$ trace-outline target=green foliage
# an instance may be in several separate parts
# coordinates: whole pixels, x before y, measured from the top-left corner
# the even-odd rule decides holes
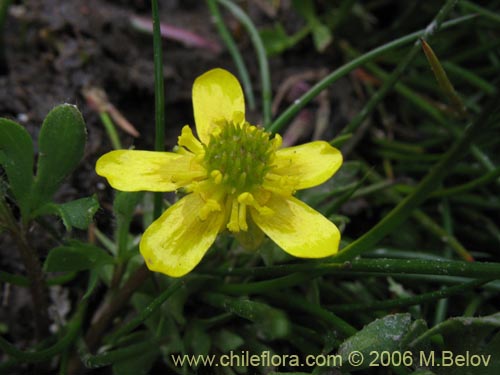
[[[24,128],[15,122],[6,119],[0,118],[0,164],[5,170],[9,183],[10,188],[23,214],[27,214],[29,208],[31,196],[30,197],[33,181],[33,161],[34,155],[32,139]]]
[[[99,204],[96,197],[92,196],[60,204],[52,203],[54,202],[47,203],[37,210],[36,215],[49,214],[53,214],[57,215],[61,218],[66,229],[69,231],[73,228],[82,229],[82,230],[87,229],[92,221],[95,214],[99,208]]]
[[[389,352],[402,351],[401,345],[401,341],[405,334],[407,334],[411,325],[411,316],[407,313],[399,314],[387,315],[372,322],[342,343],[339,348],[338,354],[342,356],[342,363],[345,364],[345,368],[356,369],[362,369],[369,368],[371,364],[379,364],[379,361],[373,360],[373,352],[381,353],[385,351]],[[359,351],[365,359],[360,366],[350,366],[349,356],[355,351]]]
[[[314,8],[314,4],[313,0],[294,0],[293,4],[297,11],[304,17],[308,24],[312,32],[313,38],[314,43],[316,48],[319,52],[324,52],[331,43],[333,39],[332,35],[328,27],[322,23],[318,17]]]
[[[98,208],[98,203],[95,197],[84,198],[70,202],[59,204],[52,201],[53,196],[60,187],[64,180],[80,161],[83,156],[86,138],[86,131],[83,119],[77,108],[67,103],[54,108],[46,117],[40,130],[38,146],[39,151],[36,176],[33,176],[34,158],[33,142],[27,131],[20,125],[10,120],[0,118],[0,164],[5,170],[8,181],[8,185],[15,201],[20,209],[22,218],[26,222],[41,215],[55,214],[61,217],[65,226],[69,230],[73,227],[86,230]]]
[[[35,209],[50,201],[60,186],[64,179],[76,166],[83,156],[86,138],[86,133],[84,121],[76,106],[65,104],[56,107],[48,114],[43,123],[40,131],[38,144],[39,152],[37,170],[32,195],[32,208]]]
[[[288,49],[293,47],[307,35],[309,31],[308,28],[304,28],[300,31],[293,35],[289,36],[286,32],[283,26],[279,22],[272,27],[261,29],[259,32],[265,46],[266,52],[269,56],[273,56],[278,55]]]
[[[44,267],[47,272],[66,272],[87,270],[91,269],[95,269],[104,265],[113,263],[114,259],[101,248],[96,246],[76,241],[73,241],[67,245],[54,248],[50,251],[44,264]]]
[[[436,361],[436,365],[433,369],[436,373],[444,375],[452,374],[463,375],[470,373],[470,367],[475,367],[480,374],[491,375],[497,374],[500,370],[500,359],[497,357],[500,349],[500,334],[498,330],[500,327],[500,313],[496,313],[492,315],[474,318],[472,317],[458,317],[452,318],[441,323],[423,334],[409,345],[431,339],[429,334],[442,336],[443,343],[440,348],[442,355],[441,362]],[[461,364],[465,364],[466,358],[471,358],[473,355],[476,359],[467,365],[462,365],[454,360],[462,355],[464,359]],[[449,365],[456,363],[458,365]]]

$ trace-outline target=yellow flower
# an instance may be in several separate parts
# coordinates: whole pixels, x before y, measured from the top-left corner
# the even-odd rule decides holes
[[[340,234],[336,226],[316,211],[293,196],[296,191],[321,184],[332,176],[342,164],[342,153],[322,140],[280,150],[281,139],[245,121],[245,108],[243,92],[237,78],[223,69],[214,69],[197,78],[193,86],[193,104],[196,127],[199,139],[195,138],[189,126],[183,127],[176,152],[161,152],[130,150],[117,150],[104,155],[97,161],[96,170],[99,175],[106,177],[111,186],[122,191],[145,191],[167,192],[183,188],[188,194],[164,212],[143,234],[139,249],[149,269],[174,277],[184,276],[196,266],[221,232],[227,229],[243,240],[252,240],[255,232],[263,232],[285,251],[293,256],[305,258],[322,258],[338,252]]]

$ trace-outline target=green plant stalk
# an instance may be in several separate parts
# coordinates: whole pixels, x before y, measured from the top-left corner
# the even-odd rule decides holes
[[[113,147],[113,149],[117,150],[123,148],[117,132],[115,127],[108,113],[106,112],[100,112],[99,115],[102,122],[105,128]]]
[[[499,98],[498,94],[491,98],[475,121],[466,128],[463,134],[451,147],[442,158],[430,171],[418,185],[414,192],[401,201],[396,207],[371,229],[358,239],[350,244],[337,254],[336,260],[347,260],[352,259],[367,250],[379,241],[389,233],[399,224],[411,215],[414,209],[418,207],[432,192],[457,161],[466,154],[466,151],[476,136],[489,125],[489,121],[493,113],[500,112],[498,105]]]
[[[157,297],[143,310],[135,317],[133,318],[127,323],[118,329],[107,338],[106,342],[110,343],[114,343],[120,337],[125,335],[143,323],[147,319],[169,298],[178,290],[184,285],[184,281],[176,280],[164,291]]]
[[[339,79],[358,67],[393,49],[397,48],[414,41],[426,33],[426,29],[423,29],[394,40],[376,48],[340,67],[328,75],[315,85],[306,93],[293,104],[284,111],[272,124],[268,129],[272,132],[277,132],[289,122],[296,114],[325,89]],[[445,22],[441,25],[441,29],[446,29],[457,25],[475,18],[475,16],[465,16]]]
[[[445,331],[450,328],[456,326],[460,327],[473,325],[481,327],[481,326],[486,325],[484,321],[480,320],[481,318],[472,319],[472,320],[468,317],[455,317],[447,320],[437,325],[426,331],[421,335],[412,341],[408,346],[410,348],[416,347],[425,340],[435,335]],[[498,327],[498,323],[494,322],[494,318],[493,317],[491,324]],[[500,313],[497,312],[495,315],[498,316]]]
[[[460,66],[445,60],[442,64],[445,69],[453,76],[459,77],[465,81],[473,85],[487,94],[490,95],[494,94],[498,90],[495,86],[490,83],[476,74],[467,69],[465,69]]]
[[[469,253],[455,237],[450,234],[430,217],[422,211],[416,208],[411,215],[414,219],[418,221],[420,225],[427,229],[439,239],[447,244],[462,258],[467,261],[472,261],[473,259]],[[386,197],[398,205],[401,202],[403,198],[394,190],[387,190],[383,192]],[[370,172],[368,176],[376,183],[383,182],[383,179],[374,171],[365,167],[366,170]]]
[[[441,112],[407,86],[401,83],[396,83],[395,90],[417,106],[421,110],[425,112],[433,118],[437,122],[451,132],[451,134],[458,138],[459,134],[457,129],[455,127],[451,127]],[[483,166],[488,172],[493,172],[496,168],[487,155],[475,145],[473,143],[470,147],[472,154]],[[387,79],[388,74],[378,67],[375,63],[368,62],[366,65],[369,70],[383,80]],[[350,53],[356,53],[352,48],[344,46]],[[497,184],[500,184],[500,179],[497,179]]]
[[[379,89],[370,99],[364,107],[351,121],[342,131],[341,134],[353,132],[363,123],[368,116],[377,106],[394,86],[397,82],[402,74],[414,59],[416,55],[420,52],[420,43],[418,40],[415,44],[402,60],[398,64],[387,78]],[[442,23],[456,4],[457,0],[447,0],[434,19],[425,30],[420,38],[425,38],[426,39],[435,33],[440,29]]]
[[[293,274],[278,278],[269,280],[255,282],[237,283],[223,284],[216,286],[213,290],[217,292],[240,295],[265,292],[285,288],[296,285],[315,277],[315,275],[310,273],[293,273]]]
[[[277,301],[292,309],[300,310],[317,317],[328,323],[331,327],[341,332],[347,337],[354,335],[358,330],[332,312],[297,295],[291,295],[288,293],[284,294],[273,292],[269,293],[273,300]]]
[[[235,64],[242,82],[245,95],[248,105],[251,110],[255,110],[255,99],[249,74],[241,54],[238,49],[236,44],[224,22],[217,4],[217,0],[206,0],[210,11],[212,15],[219,34],[223,40]]]
[[[114,363],[136,357],[138,357],[145,352],[148,352],[154,350],[159,350],[160,340],[152,338],[151,340],[137,344],[131,345],[124,348],[98,354],[94,356],[86,352],[82,357],[83,362],[87,368],[98,368],[110,365]]]
[[[18,226],[14,218],[3,197],[0,197],[0,220],[6,228],[11,234],[16,243],[29,280],[29,287],[32,299],[35,328],[35,336],[39,340],[48,336],[49,317],[48,316],[48,291],[45,283],[44,274],[37,254],[27,241],[26,234],[24,230]]]
[[[262,90],[262,102],[263,126],[267,129],[271,123],[271,116],[272,96],[270,76],[269,67],[266,52],[258,31],[251,20],[243,11],[240,7],[231,1],[227,0],[218,0],[218,2],[227,8],[241,23],[244,26],[248,33],[254,46],[256,52],[260,70]]]
[[[488,280],[478,279],[462,284],[444,288],[431,292],[425,293],[412,297],[406,297],[368,303],[360,303],[336,305],[332,305],[328,306],[328,309],[338,313],[339,312],[362,311],[390,310],[397,308],[402,308],[442,299],[455,295],[460,294],[468,290],[479,286],[488,282]]]
[[[453,222],[448,199],[442,199],[439,207],[441,212],[442,220],[443,224],[443,232],[447,235],[454,239],[453,232]],[[446,319],[447,314],[448,316],[449,299],[445,298],[437,301],[434,312],[434,325],[439,323]],[[450,246],[446,246],[444,250],[444,257],[451,258],[451,251]],[[444,285],[439,288],[444,289]],[[472,256],[470,260],[473,260]]]
[[[114,241],[113,241],[109,238],[96,227],[94,229],[94,233],[96,237],[107,250],[112,254],[116,256],[118,252],[117,247],[117,246]]]
[[[321,262],[312,262],[299,264],[246,268],[237,268],[230,270],[214,271],[213,274],[218,274],[232,276],[248,276],[268,278],[291,274],[295,272],[314,273],[318,276],[325,274],[346,275],[352,275],[365,274],[386,276],[407,275],[419,275],[452,276],[487,279],[500,279],[500,263],[486,262],[444,261],[440,261],[425,259],[394,259],[380,258],[372,259],[358,259],[350,261],[339,261],[335,259]]]
[[[500,176],[500,167],[498,167],[493,170],[475,179],[463,184],[448,188],[444,188],[437,190],[430,195],[434,198],[439,197],[447,197],[447,196],[459,194],[475,189],[488,183]]]
[[[470,11],[476,12],[481,15],[495,22],[500,23],[500,15],[485,8],[466,0],[461,0],[460,5]]]
[[[448,245],[463,259],[467,261],[474,261],[473,257],[470,254],[464,246],[458,241],[454,235],[448,232],[431,218],[426,214],[420,210],[416,209],[412,215],[420,224],[426,228],[442,241]]]
[[[87,345],[91,351],[95,350],[104,332],[108,325],[112,320],[121,310],[126,304],[132,295],[144,282],[151,274],[145,265],[141,265],[128,279],[123,286],[107,304],[101,312],[99,318],[95,320],[87,332],[85,338]]]
[[[155,151],[164,151],[165,133],[165,111],[164,90],[163,67],[162,44],[160,29],[160,24],[158,6],[158,0],[152,0],[151,4],[152,8],[153,30],[154,65],[154,80],[155,102]],[[162,212],[162,205],[163,195],[160,191],[154,194],[154,218],[158,218]]]

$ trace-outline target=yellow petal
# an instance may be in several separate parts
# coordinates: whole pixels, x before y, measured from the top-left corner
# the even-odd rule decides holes
[[[160,272],[172,277],[180,277],[191,271],[201,260],[204,255],[215,240],[220,229],[223,218],[221,212],[211,212],[206,219],[202,221],[197,214],[205,202],[196,194],[189,194],[165,211],[159,219],[152,223],[144,233],[140,243],[140,251],[145,260],[148,267],[151,271]]]
[[[194,179],[202,177],[206,172],[194,159],[194,155],[190,154],[184,155],[167,152],[161,152],[130,150],[117,150],[108,153],[99,158],[96,165],[96,170],[97,174],[106,178],[112,187],[118,190],[127,191],[172,191],[184,186]]]
[[[272,210],[274,214],[261,214],[253,208],[250,210],[254,221],[262,230],[266,234],[286,252],[296,257],[307,258],[321,258],[335,254],[338,250],[340,238],[340,233],[337,227],[330,221],[318,212],[299,200],[293,197],[285,198],[279,195],[273,195],[265,205]]]
[[[297,190],[303,189],[318,185],[326,181],[340,168],[343,159],[340,151],[323,141],[316,141],[297,146],[281,149],[276,152],[276,157],[273,163],[276,167],[272,169],[271,173],[283,176],[291,177],[295,180],[297,184],[294,188]]]
[[[232,121],[236,117],[240,116],[245,113],[245,108],[243,92],[241,87],[235,76],[223,69],[218,68],[209,71],[200,76],[195,80],[192,91],[194,115],[198,136],[203,143],[207,144],[209,140],[209,135],[216,122],[222,120]]]

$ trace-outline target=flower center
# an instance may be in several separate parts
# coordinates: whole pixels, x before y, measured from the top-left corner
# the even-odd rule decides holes
[[[264,177],[269,170],[272,157],[278,145],[275,139],[270,140],[270,134],[246,122],[242,124],[235,124],[231,122],[227,122],[217,129],[221,129],[210,136],[210,141],[206,147],[204,161],[210,176],[217,184],[222,184],[230,194],[238,194],[249,191],[263,182]]]

